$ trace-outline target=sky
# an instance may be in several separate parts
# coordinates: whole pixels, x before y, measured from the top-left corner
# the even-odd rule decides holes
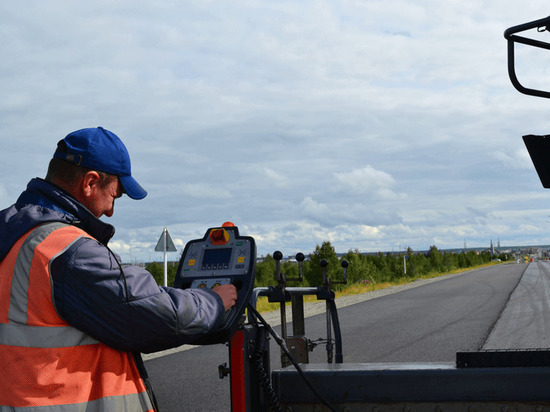
[[[57,141],[78,128],[101,126],[114,132],[124,141],[131,155],[133,175],[149,194],[138,202],[125,196],[116,201],[114,217],[103,219],[117,228],[110,247],[126,262],[163,261],[163,254],[153,249],[166,226],[180,253],[187,241],[202,237],[207,229],[231,220],[241,234],[255,237],[259,256],[280,250],[285,255],[310,252],[328,240],[340,254],[354,249],[363,252],[418,250],[489,246],[491,241],[505,245],[550,244],[550,193],[543,188],[521,138],[527,134],[550,134],[550,100],[523,95],[513,88],[507,74],[505,29],[550,15],[548,1],[472,0],[223,1],[29,0],[0,2],[0,137],[0,210],[11,205],[33,177],[44,177]],[[524,85],[550,88],[550,52],[517,46],[517,71]],[[536,33],[532,36],[550,41],[550,33]]]

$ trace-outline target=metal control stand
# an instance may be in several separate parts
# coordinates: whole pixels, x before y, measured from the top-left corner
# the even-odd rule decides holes
[[[279,411],[278,400],[271,385],[270,376],[269,339],[267,330],[268,326],[262,325],[252,311],[256,308],[257,299],[261,296],[266,296],[270,302],[280,303],[281,337],[275,339],[281,346],[281,363],[283,367],[293,364],[304,364],[309,362],[309,353],[318,345],[305,336],[304,296],[313,295],[319,300],[326,300],[327,337],[326,338],[327,362],[343,363],[342,341],[336,305],[334,300],[335,296],[332,285],[346,283],[348,262],[342,261],[343,281],[333,281],[326,273],[328,262],[324,259],[320,262],[323,284],[316,287],[287,287],[287,282],[301,282],[303,278],[303,262],[306,258],[301,252],[296,255],[299,274],[298,278],[290,278],[280,270],[283,256],[279,250],[272,254],[276,262],[276,274],[277,286],[255,288],[250,299],[248,322],[235,333],[229,344],[230,368],[225,363],[219,366],[220,379],[230,374],[232,412],[268,410]],[[293,336],[288,336],[286,306],[291,301],[292,314]]]
[[[299,277],[294,279],[289,278],[281,272],[280,263],[283,256],[279,250],[272,255],[276,262],[276,278],[278,283],[276,287],[271,286],[267,287],[255,288],[252,293],[251,304],[255,308],[257,299],[261,296],[267,296],[270,302],[280,303],[281,331],[282,337],[294,358],[300,363],[309,363],[309,353],[318,345],[305,337],[304,296],[316,296],[317,300],[326,300],[327,334],[326,339],[327,363],[333,363],[334,347],[336,352],[335,363],[343,363],[342,341],[335,299],[335,295],[331,285],[347,283],[347,272],[348,262],[344,260],[340,263],[343,269],[343,281],[332,281],[326,274],[328,263],[324,258],[320,262],[323,282],[321,286],[311,287],[287,287],[287,282],[301,282],[303,278],[302,266],[305,256],[301,253],[296,254],[296,259],[299,269]],[[293,336],[288,335],[287,327],[286,302],[291,302],[292,314]],[[281,363],[283,367],[290,365],[288,357],[282,352],[281,357]],[[254,317],[249,315],[249,320],[255,321]],[[334,330],[334,339],[331,337]]]

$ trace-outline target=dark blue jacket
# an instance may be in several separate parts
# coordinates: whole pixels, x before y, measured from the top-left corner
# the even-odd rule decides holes
[[[92,238],[80,238],[52,262],[50,269],[53,283],[54,302],[59,315],[73,326],[108,345],[120,350],[149,353],[190,343],[217,327],[223,318],[224,309],[222,300],[217,294],[209,290],[189,289],[184,290],[158,286],[152,275],[143,268],[132,266],[122,268],[116,256],[107,245],[114,233],[114,227],[97,218],[81,204],[60,188],[39,178],[32,180],[14,205],[0,212],[0,260],[4,259],[15,242],[29,230],[45,222],[63,222],[79,227],[89,234]]]

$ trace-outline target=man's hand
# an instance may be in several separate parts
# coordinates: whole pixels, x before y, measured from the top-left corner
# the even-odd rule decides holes
[[[221,297],[226,311],[230,309],[231,307],[235,305],[237,298],[237,290],[235,286],[231,284],[224,284],[226,285],[221,285],[211,289],[215,292]]]

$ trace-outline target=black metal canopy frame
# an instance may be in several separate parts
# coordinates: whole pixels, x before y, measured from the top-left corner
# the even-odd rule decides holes
[[[550,31],[550,16],[545,18],[526,23],[509,28],[503,33],[508,42],[508,72],[511,82],[518,91],[524,94],[544,98],[550,98],[550,92],[548,91],[527,88],[520,83],[517,77],[515,67],[515,43],[519,43],[530,46],[550,50],[550,44],[542,41],[517,35],[517,34],[528,30],[535,29],[539,32]]]
[[[525,45],[543,49],[550,50],[550,43],[523,36],[517,34],[535,29],[539,32],[550,32],[550,16],[544,18],[512,27],[508,29],[504,32],[504,36],[507,41],[508,47],[508,72],[512,85],[521,93],[537,97],[550,98],[550,91],[529,88],[522,85],[518,79],[515,66],[515,44],[518,43]],[[539,177],[544,188],[550,188],[550,155],[550,135],[534,135],[530,134],[522,137],[532,160]]]

